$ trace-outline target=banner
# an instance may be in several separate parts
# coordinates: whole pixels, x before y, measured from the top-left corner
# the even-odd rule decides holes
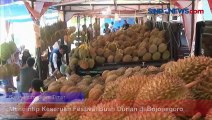
[[[210,7],[211,13],[212,11],[212,0],[208,0],[208,3]]]
[[[49,6],[53,5],[53,3],[45,3],[47,2],[43,3],[42,2],[34,4],[36,5],[35,9],[32,8],[28,2],[24,2],[25,5],[28,10],[31,14],[34,20],[39,20],[43,14],[47,11]]]

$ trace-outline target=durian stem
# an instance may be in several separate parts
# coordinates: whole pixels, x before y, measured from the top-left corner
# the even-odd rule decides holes
[[[185,85],[186,88],[191,88],[203,80],[199,79],[197,80],[196,80],[192,82]]]

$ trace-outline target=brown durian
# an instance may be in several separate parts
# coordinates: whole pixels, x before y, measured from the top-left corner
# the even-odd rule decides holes
[[[122,61],[125,62],[131,62],[132,60],[132,59],[131,55],[126,55],[124,56]]]
[[[198,57],[192,57],[188,58],[180,59],[176,62],[173,62],[171,65],[165,66],[165,72],[166,72],[179,77],[185,81],[187,83],[189,83],[195,80],[195,79],[201,72],[207,68],[208,65],[209,67],[212,63],[212,58],[208,57],[200,56]]]
[[[88,98],[92,100],[98,100],[103,93],[102,89],[94,88],[92,88],[89,93],[89,97]]]
[[[130,77],[120,81],[119,85],[117,89],[117,93],[116,95],[118,100],[120,100],[125,104],[130,105],[128,106],[132,106],[136,97],[138,93],[140,88],[145,84],[148,79],[147,80],[147,76],[134,76]]]
[[[145,61],[147,61],[151,60],[152,56],[151,53],[147,52],[149,53],[145,53],[142,59]]]
[[[109,63],[113,63],[114,59],[114,57],[115,56],[111,55],[107,58],[107,62]]]
[[[176,108],[180,108],[184,109],[176,112],[180,114],[190,111],[194,110],[196,103],[194,102],[190,102],[193,98],[193,96],[191,92],[189,90],[184,82],[184,81],[177,77],[171,75],[163,74],[159,74],[155,76],[154,76],[146,82],[144,86],[141,88],[140,89],[135,101],[135,104],[133,104],[137,107],[146,106],[159,107]]]
[[[157,51],[157,45],[153,44],[149,47],[149,52],[152,53],[158,52]]]
[[[167,49],[167,45],[165,43],[161,43],[160,45],[159,43],[158,50],[158,51],[162,53],[166,51]]]

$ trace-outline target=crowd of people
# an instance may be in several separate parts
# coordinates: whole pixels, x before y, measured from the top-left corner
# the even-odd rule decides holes
[[[105,23],[105,26],[104,24],[105,28],[103,30],[104,35],[105,34],[108,34],[114,32],[115,32],[120,29],[120,27],[119,25],[117,29],[114,28],[114,22],[111,22],[110,26],[108,23]],[[124,25],[123,23],[122,29],[124,30],[128,29],[130,25],[128,24],[127,20],[124,20]]]

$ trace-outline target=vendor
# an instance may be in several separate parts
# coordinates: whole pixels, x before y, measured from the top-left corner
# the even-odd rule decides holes
[[[53,73],[60,70],[60,65],[61,67],[62,63],[65,63],[64,57],[65,51],[66,47],[65,49],[66,46],[64,45],[60,45],[59,49],[56,48],[55,50],[54,48],[51,54],[50,59],[51,64],[52,72]]]

